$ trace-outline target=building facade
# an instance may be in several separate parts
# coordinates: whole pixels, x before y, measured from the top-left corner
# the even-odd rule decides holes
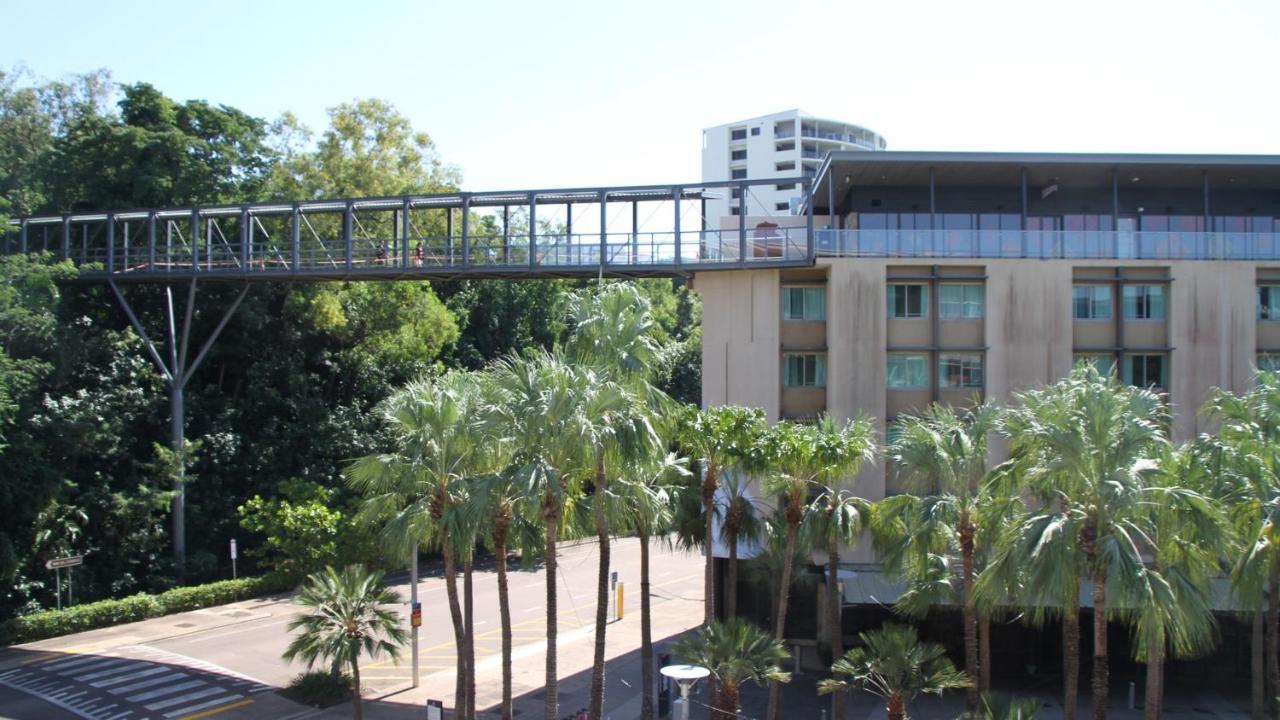
[[[703,181],[806,177],[816,177],[819,166],[829,151],[855,151],[885,150],[886,142],[878,133],[851,123],[818,118],[796,109],[703,129],[702,160],[702,177]],[[723,217],[741,214],[743,208],[751,216],[789,215],[803,193],[796,182],[784,182],[776,185],[752,187],[745,198],[737,190],[707,201],[706,217],[710,226],[718,226]]]

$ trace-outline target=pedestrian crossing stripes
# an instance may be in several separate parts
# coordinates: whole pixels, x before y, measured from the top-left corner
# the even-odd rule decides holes
[[[251,696],[272,688],[260,681],[215,665],[138,644],[92,655],[54,655],[0,672],[0,684],[40,698],[86,720],[178,720],[191,715],[203,718],[218,714],[221,708],[241,707],[252,702]]]

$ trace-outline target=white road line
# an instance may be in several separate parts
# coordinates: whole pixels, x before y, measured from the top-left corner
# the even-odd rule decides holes
[[[477,626],[488,624],[489,620],[480,620],[480,621],[473,623]]]
[[[136,661],[128,659],[121,659],[110,665],[112,666],[102,666],[87,674],[70,676],[74,680],[82,682],[103,677],[121,672],[133,667]]]
[[[163,682],[167,682],[187,677],[186,673],[180,672],[175,672],[171,674],[162,676],[145,681],[112,689],[109,692],[116,695],[127,693],[139,689],[155,685]]]
[[[227,693],[225,689],[218,687],[211,687],[205,689],[179,696],[175,698],[170,698],[145,705],[146,710],[160,710],[160,709],[207,698],[214,695]]]
[[[100,717],[104,716],[110,712],[115,708],[119,706],[114,703],[100,708],[95,709],[91,714],[95,717]]]
[[[532,607],[526,608],[521,612],[531,612],[542,609],[542,606],[536,606]]]
[[[194,706],[182,708],[165,714],[164,718],[172,718],[181,715],[195,713],[206,709],[216,707],[240,699],[242,695],[236,694],[234,695],[218,698],[202,704]]]
[[[23,670],[20,668],[14,668],[7,671],[0,673],[0,679],[3,679],[11,675],[18,674]]]
[[[108,667],[117,664],[123,660],[117,657],[105,657],[93,662],[78,666],[73,668],[69,667],[65,667],[54,671],[58,674],[66,676],[87,671],[92,671]]]
[[[162,687],[158,689],[135,694],[126,697],[125,701],[138,703],[178,692],[195,688],[207,684],[204,680],[197,679],[169,686]]]
[[[101,662],[105,659],[112,659],[114,656],[105,657],[100,655],[80,656],[78,655],[71,658],[64,658],[56,660],[39,663],[38,666],[41,670],[52,670],[56,672],[60,672],[64,669],[85,664]]]
[[[132,714],[132,711],[125,711],[127,712],[120,713],[111,717],[107,720],[120,720]]]
[[[80,691],[80,692],[60,698],[62,700],[69,703],[74,699],[86,694],[88,691]]]
[[[164,666],[151,666],[141,670],[121,676],[114,677],[106,680],[100,680],[89,684],[96,688],[107,688],[118,684],[153,675],[172,669]]]

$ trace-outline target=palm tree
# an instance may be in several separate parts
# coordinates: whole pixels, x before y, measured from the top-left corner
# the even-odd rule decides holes
[[[1216,623],[1214,618],[1211,582],[1220,572],[1221,548],[1230,543],[1226,518],[1219,505],[1197,490],[1208,486],[1213,482],[1201,447],[1170,448],[1161,459],[1159,471],[1153,476],[1145,548],[1152,574],[1152,601],[1136,608],[1135,658],[1147,664],[1144,715],[1147,720],[1157,720],[1162,714],[1164,660],[1168,656],[1180,658],[1194,657],[1212,650],[1216,644]]]
[[[473,536],[465,524],[465,514],[457,511],[465,499],[465,480],[488,471],[492,456],[481,451],[477,388],[474,374],[451,372],[439,377],[410,383],[383,402],[379,411],[393,441],[394,450],[357,459],[345,470],[349,484],[364,496],[361,517],[367,522],[383,524],[382,538],[385,545],[398,556],[406,556],[421,546],[438,547],[443,555],[447,596],[459,659],[455,695],[455,713],[468,717],[468,682],[467,647],[470,639],[464,623],[457,585],[457,562]]]
[[[889,720],[906,720],[906,704],[922,693],[942,694],[946,689],[968,687],[973,683],[966,674],[957,670],[945,654],[945,649],[939,644],[920,641],[914,628],[896,624],[887,624],[876,630],[860,633],[863,646],[852,649],[832,665],[833,678],[823,680],[818,683],[819,694],[842,693],[853,687],[861,688],[886,699]]]
[[[1073,623],[1079,578],[1087,576],[1092,587],[1094,644],[1092,690],[1094,720],[1105,719],[1108,682],[1107,627],[1107,589],[1109,581],[1137,606],[1150,601],[1155,591],[1141,552],[1146,520],[1147,484],[1166,445],[1167,408],[1151,390],[1120,385],[1116,378],[1101,375],[1092,365],[1082,365],[1067,378],[1050,387],[1017,395],[1020,405],[1006,414],[1001,427],[1011,440],[1011,461],[1018,470],[1010,473],[1039,504],[1036,510],[1025,515],[1014,529],[1012,546],[1015,563],[1026,571],[1023,591],[1034,605],[1063,604],[1064,629]],[[1076,707],[1070,681],[1078,661],[1078,640],[1064,633],[1065,714],[1072,719]]]
[[[1239,551],[1231,560],[1231,581],[1233,592],[1245,607],[1265,607],[1262,613],[1265,636],[1265,682],[1261,688],[1272,718],[1280,717],[1280,618],[1280,374],[1262,371],[1256,375],[1254,387],[1240,396],[1220,390],[1207,404],[1206,409],[1220,424],[1217,446],[1223,459],[1219,496],[1230,502],[1232,521],[1240,536]],[[1259,694],[1255,689],[1255,717]]]
[[[599,420],[586,440],[591,450],[593,496],[592,512],[598,543],[597,605],[595,622],[594,657],[589,716],[596,720],[603,717],[606,631],[611,556],[609,511],[609,467],[634,457],[661,453],[651,421],[672,401],[648,382],[661,349],[653,335],[656,325],[651,317],[649,303],[634,285],[614,283],[570,294],[567,302],[568,316],[572,328],[564,350],[576,367],[586,367],[615,384],[618,397],[604,398],[599,411]]]
[[[619,505],[626,516],[626,526],[636,532],[640,547],[641,644],[642,675],[641,682],[641,720],[651,720],[654,716],[654,702],[653,651],[651,621],[649,541],[654,535],[666,531],[672,519],[672,506],[671,489],[681,479],[689,475],[684,459],[669,454],[657,461],[650,457],[643,457],[626,465],[618,489]]]
[[[685,455],[701,464],[702,478],[700,489],[702,502],[703,537],[702,545],[705,558],[704,579],[704,624],[709,624],[714,619],[714,604],[713,521],[715,509],[715,498],[722,472],[735,463],[758,442],[766,428],[766,420],[762,409],[733,406],[721,406],[702,410],[690,407],[682,419],[679,439]]]
[[[562,354],[534,350],[526,355],[497,362],[492,371],[495,402],[490,406],[489,422],[511,441],[513,475],[536,501],[536,515],[545,533],[543,548],[547,609],[546,626],[545,719],[556,720],[557,714],[557,543],[567,518],[566,509],[576,505],[584,484],[584,467],[590,468],[604,433],[611,431],[601,421],[630,403],[626,389],[590,369],[572,366]]]
[[[790,675],[778,666],[789,654],[783,645],[755,626],[740,618],[733,618],[724,623],[713,622],[701,628],[696,634],[680,640],[672,649],[675,654],[693,664],[706,667],[716,683],[717,691],[713,700],[714,711],[713,718],[732,720],[738,718],[740,689],[743,683],[750,682],[760,685],[789,681]]]
[[[764,533],[764,522],[750,493],[749,479],[744,473],[727,471],[722,474],[720,507],[721,523],[720,537],[728,549],[726,588],[726,619],[734,619],[737,615],[737,592],[739,563],[739,547],[741,542],[757,543]]]
[[[987,465],[988,437],[998,419],[996,407],[986,403],[966,412],[934,403],[922,416],[905,418],[899,421],[887,454],[912,491],[921,495],[901,495],[886,499],[879,508],[882,515],[898,520],[885,546],[886,567],[906,578],[916,592],[906,594],[900,608],[917,612],[923,608],[911,607],[910,599],[930,597],[924,588],[950,590],[946,595],[960,599],[965,651],[965,669],[974,681],[967,689],[968,713],[978,713],[980,684],[979,622],[975,589],[978,538],[983,508],[990,504]],[[942,559],[959,559],[958,594],[953,586],[954,573],[948,572],[941,577],[933,571]]]
[[[843,486],[848,478],[833,476],[828,478],[813,502],[810,514],[814,548],[827,554],[826,601],[828,637],[831,658],[835,659],[844,654],[842,617],[843,599],[841,595],[839,577],[840,547],[856,544],[872,514],[872,503],[849,492]],[[845,695],[836,694],[833,705],[833,720],[843,720],[845,713]],[[870,422],[865,431],[870,432]]]
[[[874,457],[875,444],[874,431],[870,422],[862,418],[839,425],[827,416],[812,424],[780,422],[767,433],[765,441],[747,451],[745,467],[765,476],[768,489],[781,499],[781,511],[786,523],[784,562],[774,620],[774,639],[780,642],[784,639],[786,618],[794,556],[800,524],[812,508],[809,502],[810,491],[836,486],[857,474],[862,464]],[[781,686],[775,683],[770,686],[767,719],[777,720]]]
[[[331,567],[309,576],[293,600],[310,611],[291,620],[287,626],[290,632],[301,631],[292,640],[283,654],[284,660],[302,659],[309,669],[318,663],[331,664],[334,668],[349,667],[353,678],[353,707],[356,720],[362,719],[361,688],[359,661],[362,656],[376,658],[383,653],[395,659],[407,637],[397,614],[386,607],[400,602],[399,595],[383,586],[381,573],[367,571],[361,564],[346,567],[340,572]]]

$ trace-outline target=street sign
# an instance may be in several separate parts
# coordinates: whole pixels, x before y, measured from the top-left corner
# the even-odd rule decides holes
[[[67,568],[82,565],[84,556],[78,555],[48,560],[45,564],[46,569],[57,570],[55,569]]]
[[[428,720],[443,720],[444,716],[443,708],[443,702],[439,700],[435,700],[427,699],[427,716]]]
[[[416,602],[412,604],[411,617],[411,626],[415,628],[420,627],[422,623],[421,603]]]
[[[235,560],[238,558],[237,543],[234,538],[230,540],[230,559]]]

